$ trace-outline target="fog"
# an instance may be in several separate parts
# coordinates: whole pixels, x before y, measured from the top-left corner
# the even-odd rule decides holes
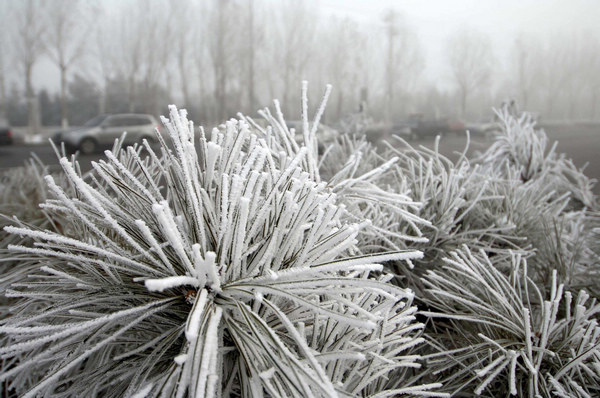
[[[471,121],[492,120],[492,108],[513,99],[520,109],[531,111],[544,120],[597,120],[600,116],[600,29],[597,23],[600,7],[596,1],[362,1],[358,0],[294,1],[255,0],[203,1],[134,0],[122,1],[30,0],[2,0],[0,7],[3,30],[0,34],[0,112],[15,125],[29,124],[34,130],[41,125],[77,125],[101,112],[141,112],[161,115],[171,102],[188,109],[194,119],[203,124],[217,123],[241,111],[251,115],[277,98],[289,119],[298,118],[301,80],[309,80],[312,103],[316,103],[328,83],[334,87],[324,121],[332,125],[360,111],[374,120],[396,123],[415,113]]]

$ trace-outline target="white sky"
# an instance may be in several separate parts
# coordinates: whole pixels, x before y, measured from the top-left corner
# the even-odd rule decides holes
[[[511,45],[519,33],[551,39],[562,35],[581,34],[600,36],[600,0],[313,0],[323,13],[345,16],[365,24],[380,24],[382,14],[386,9],[393,8],[402,13],[408,23],[418,35],[423,49],[426,67],[424,74],[426,79],[438,83],[448,80],[448,71],[444,68],[446,54],[444,47],[448,37],[454,32],[462,27],[468,27],[488,35],[492,43],[498,65],[501,69]],[[40,62],[35,71],[35,83],[55,92],[58,87],[58,74],[54,67],[47,62]],[[274,7],[279,1],[271,0]]]
[[[417,33],[423,47],[426,66],[425,75],[429,80],[439,82],[444,80],[448,72],[444,67],[446,54],[444,47],[448,37],[463,26],[489,35],[495,53],[495,57],[501,68],[511,45],[520,33],[549,39],[563,35],[586,34],[600,36],[600,0],[371,0],[320,0],[319,4],[325,12],[343,16],[365,23],[379,21],[384,10],[393,8],[402,13],[408,23]]]

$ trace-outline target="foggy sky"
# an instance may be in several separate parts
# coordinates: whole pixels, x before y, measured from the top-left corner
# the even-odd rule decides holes
[[[423,49],[425,58],[424,77],[442,89],[449,89],[452,84],[446,60],[447,56],[445,46],[450,35],[463,27],[488,35],[493,45],[496,74],[502,74],[506,67],[509,49],[519,35],[523,34],[543,38],[561,37],[573,35],[593,36],[600,37],[600,0],[318,0],[312,0],[315,6],[322,14],[348,18],[365,25],[381,25],[381,16],[384,11],[391,8],[398,10],[417,34]],[[45,88],[52,93],[58,91],[59,77],[57,68],[47,59],[41,58],[34,71],[34,85],[40,89]],[[277,6],[278,0],[271,0],[272,6]],[[106,0],[107,4],[115,0]],[[121,4],[123,0],[114,3]]]
[[[323,0],[318,3],[325,13],[347,17],[365,24],[379,21],[384,10],[394,8],[404,15],[408,24],[415,28],[425,53],[425,76],[441,88],[445,88],[452,83],[448,77],[450,72],[447,68],[445,45],[449,36],[463,27],[470,28],[489,36],[493,46],[499,74],[506,66],[506,59],[511,45],[520,34],[542,37],[548,37],[578,34],[600,36],[600,0],[375,0]]]

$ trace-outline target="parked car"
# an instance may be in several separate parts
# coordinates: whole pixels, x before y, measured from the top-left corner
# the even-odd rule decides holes
[[[466,124],[466,129],[473,135],[490,136],[501,131],[501,126],[500,122],[492,121],[486,121],[482,122],[475,122]]]
[[[427,118],[421,113],[418,113],[409,115],[408,122],[411,132],[410,136],[414,139],[428,137],[436,136],[450,131],[450,124],[447,118]]]
[[[463,135],[466,131],[466,125],[463,121],[455,119],[448,119],[447,124],[447,131],[451,133],[455,133],[461,135]]]
[[[7,120],[3,119],[0,119],[0,145],[12,145],[13,143],[13,134],[9,124]]]
[[[81,127],[74,128],[58,132],[54,135],[53,140],[58,146],[62,141],[68,151],[74,151],[78,150],[83,154],[92,154],[103,148],[108,148],[114,143],[115,139],[120,138],[125,131],[127,134],[124,143],[129,144],[140,142],[145,139],[152,143],[155,139],[155,129],[159,128],[158,122],[152,115],[142,114],[107,114],[97,116],[87,122]]]

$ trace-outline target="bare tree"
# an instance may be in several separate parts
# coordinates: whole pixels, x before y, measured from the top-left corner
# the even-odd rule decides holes
[[[589,65],[593,63],[593,42],[589,38],[578,35],[574,35],[569,38],[567,49],[568,56],[565,60],[566,64],[566,85],[567,97],[569,101],[568,117],[572,120],[579,116],[575,113],[580,109],[579,100],[582,96],[584,89],[590,85],[590,77],[586,72]]]
[[[317,14],[305,1],[293,1],[289,0],[280,5],[279,22],[279,30],[275,35],[279,39],[272,50],[275,56],[279,58],[278,69],[282,83],[283,105],[284,109],[288,110],[292,109],[292,94],[297,92],[297,87],[300,81],[305,78],[307,64],[310,58],[312,44],[315,39],[315,34]]]
[[[142,72],[142,80],[145,98],[146,111],[155,114],[159,114],[158,93],[159,81],[164,80],[168,80],[167,69],[167,63],[171,58],[168,52],[174,50],[170,47],[174,37],[174,30],[172,27],[180,22],[173,18],[175,15],[164,1],[155,1],[150,3],[144,2],[144,12],[139,14],[140,22],[140,30],[138,31],[141,35],[140,44],[142,49],[140,69]],[[153,27],[148,30],[142,27]]]
[[[16,33],[13,37],[13,42],[15,50],[15,59],[21,73],[23,73],[27,106],[29,134],[32,135],[38,133],[40,125],[39,114],[32,78],[34,66],[44,51],[44,44],[43,40],[46,32],[45,14],[46,2],[39,0],[26,0],[13,4],[11,16],[16,26]]]
[[[129,4],[118,11],[117,17],[110,20],[115,24],[106,27],[117,33],[118,37],[113,44],[112,50],[118,60],[116,66],[120,74],[127,81],[128,105],[129,112],[135,112],[137,97],[137,84],[143,61],[143,40],[148,31],[154,27],[145,26],[141,15],[145,9],[144,2],[139,0]]]
[[[465,30],[460,30],[449,39],[447,48],[448,52],[448,58],[453,77],[458,88],[458,93],[460,100],[460,104],[461,114],[463,118],[467,116],[467,105],[469,97],[490,79],[491,72],[492,58],[491,44],[488,38],[482,34],[473,31]]]
[[[541,55],[539,52],[540,44],[530,38],[520,35],[514,42],[512,50],[512,54],[513,78],[515,90],[518,94],[519,105],[525,110],[529,110],[530,102],[535,92],[536,85],[540,85],[539,76],[541,71],[540,60]]]
[[[361,47],[356,44],[360,35],[357,25],[348,19],[340,20],[331,17],[330,22],[326,24],[325,31],[320,34],[328,39],[323,49],[326,54],[323,54],[323,58],[328,60],[325,66],[325,74],[329,83],[333,84],[335,88],[334,102],[332,105],[335,112],[335,116],[338,120],[342,118],[348,95],[355,89],[354,82],[358,82],[358,77],[360,66],[362,59],[358,52]]]
[[[549,40],[543,50],[542,61],[543,68],[542,71],[543,83],[542,85],[545,98],[545,112],[552,117],[556,117],[555,112],[555,106],[559,97],[560,92],[564,89],[568,78],[567,74],[568,72],[565,63],[566,58],[568,55],[568,44],[558,37],[555,37]]]
[[[233,105],[227,103],[227,93],[232,87],[232,78],[234,69],[240,35],[235,34],[239,31],[236,27],[239,21],[239,17],[238,13],[234,12],[233,3],[229,0],[216,0],[211,3],[211,7],[207,13],[209,17],[207,22],[208,32],[208,49],[212,63],[212,67],[214,82],[214,93],[216,109],[215,116],[217,120],[221,121],[227,116],[227,105]],[[206,80],[205,75],[201,79]]]
[[[112,72],[115,67],[116,62],[115,62],[112,51],[110,51],[110,44],[111,40],[110,36],[112,33],[106,26],[107,21],[104,13],[103,15],[102,23],[97,25],[97,28],[94,34],[95,42],[95,46],[93,51],[94,65],[95,66],[100,79],[100,93],[98,101],[98,113],[102,114],[107,112],[107,102],[109,82],[112,76]]]
[[[589,94],[589,118],[596,121],[598,101],[600,97],[600,76],[598,72],[600,69],[600,40],[595,38],[589,40],[588,61],[584,69],[584,74],[589,80],[587,87]]]
[[[7,60],[10,56],[7,35],[0,35],[0,119],[7,120],[7,103],[6,84],[8,76]],[[9,27],[7,3],[6,1],[0,1],[0,26]]]
[[[417,38],[404,19],[396,10],[390,9],[383,14],[383,21],[386,38],[385,63],[385,107],[387,120],[391,121],[394,108],[401,90],[408,92],[423,68],[423,58]]]
[[[246,67],[247,77],[245,82],[247,89],[247,111],[251,113],[256,111],[257,91],[256,71],[257,69],[257,57],[264,42],[263,20],[259,18],[261,14],[256,12],[256,0],[247,0],[248,13],[247,14],[247,44],[245,49],[246,55]]]
[[[91,30],[91,25],[92,21],[87,18],[89,14],[84,11],[84,3],[80,0],[54,0],[46,15],[48,20],[48,31],[46,43],[47,54],[50,58],[58,67],[60,72],[60,88],[61,122],[63,128],[68,127],[68,112],[67,89],[68,73],[76,62],[83,56],[88,35]]]
[[[179,78],[181,94],[183,98],[184,105],[188,108],[192,106],[190,82],[192,81],[192,75],[189,71],[190,65],[190,59],[195,52],[193,47],[194,39],[198,39],[198,29],[201,25],[200,21],[196,20],[196,15],[193,5],[188,2],[181,2],[176,0],[172,0],[170,4],[173,21],[177,21],[173,28],[173,41],[176,53],[176,65]]]

